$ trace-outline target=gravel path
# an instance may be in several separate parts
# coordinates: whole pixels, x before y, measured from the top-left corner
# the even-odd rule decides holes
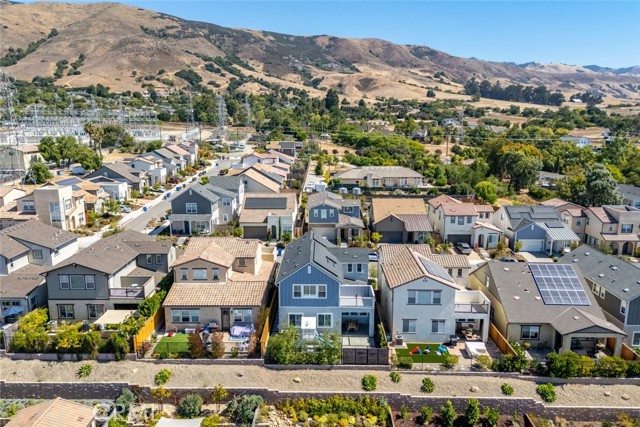
[[[346,370],[294,370],[278,371],[256,366],[233,366],[150,364],[129,361],[105,363],[92,362],[93,372],[88,378],[80,379],[75,375],[81,363],[71,362],[16,361],[0,357],[0,379],[16,382],[127,382],[144,385],[152,385],[155,374],[164,367],[172,371],[172,377],[167,385],[173,387],[211,387],[218,384],[228,387],[262,387],[287,391],[321,391],[334,392],[361,391],[361,378],[367,373],[376,375],[378,379],[378,391],[399,392],[418,395],[422,378],[429,374],[404,374],[400,383],[391,382],[388,371]],[[536,385],[531,381],[509,378],[470,376],[452,374],[446,376],[432,375],[436,386],[433,396],[454,396],[503,397],[499,386],[506,381],[515,388],[513,397],[529,397],[540,400],[535,391]],[[620,385],[608,386],[571,384],[556,387],[558,397],[554,405],[632,407],[640,407],[640,387],[632,385]],[[473,385],[480,389],[476,394],[468,391]],[[295,377],[302,379],[301,383],[292,382]],[[629,400],[622,399],[622,395],[629,395]],[[605,391],[612,395],[606,398]],[[243,376],[238,376],[238,372],[242,372]]]

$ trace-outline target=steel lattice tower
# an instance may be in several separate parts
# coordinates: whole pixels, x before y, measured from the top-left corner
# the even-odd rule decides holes
[[[222,95],[216,95],[217,106],[218,124],[220,136],[221,139],[224,139],[226,137],[227,115],[226,103]]]

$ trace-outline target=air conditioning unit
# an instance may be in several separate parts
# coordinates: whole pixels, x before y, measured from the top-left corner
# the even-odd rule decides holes
[[[51,320],[46,323],[46,329],[49,331],[56,331],[58,326],[58,321],[56,320]]]
[[[360,195],[361,193],[361,189],[359,187],[355,187],[354,189],[353,187],[352,193],[356,195]]]

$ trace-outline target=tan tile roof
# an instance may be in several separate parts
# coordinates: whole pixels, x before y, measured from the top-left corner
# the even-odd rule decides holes
[[[11,192],[14,191],[14,190],[19,192],[23,194],[21,195],[25,195],[26,193],[24,190],[15,188],[13,187],[3,187],[1,188],[0,189],[0,197],[4,197]]]
[[[605,223],[613,223],[618,222],[602,207],[591,207],[587,209],[593,213],[600,222]]]
[[[388,251],[393,245],[381,245],[380,250],[380,265],[387,284],[391,289],[424,277],[428,277],[446,285],[459,289],[460,287],[454,283],[452,278],[441,277],[434,274],[427,269],[427,266],[437,264],[436,267],[439,265],[437,261],[444,261],[449,262],[449,259],[440,259],[432,255],[428,257],[411,249],[409,245],[394,245],[399,247]]]
[[[273,159],[278,157],[278,156],[272,153],[266,153],[255,152],[244,155],[242,158],[255,157],[256,157],[264,159]]]
[[[560,198],[553,198],[548,200],[547,200],[540,203],[542,205],[548,206],[559,207],[571,203],[567,201]]]
[[[442,203],[450,202],[457,203],[463,203],[458,200],[444,194],[428,200],[427,203],[434,207],[434,208],[438,208]]]
[[[405,248],[411,249],[413,251],[428,257],[432,255],[432,252],[428,244],[389,244],[385,243],[379,245],[379,250],[381,254],[383,253],[389,256],[394,256],[404,252]]]
[[[243,239],[231,236],[224,237],[211,237],[209,238],[236,258],[252,258],[261,255],[257,252],[260,245],[259,240],[249,239]]]
[[[18,211],[17,202],[11,202],[1,207],[0,208],[0,219],[5,220],[10,220],[25,221],[37,218],[37,213],[33,212]]]
[[[166,307],[189,307],[222,306],[241,307],[260,306],[265,303],[268,285],[266,281],[258,281],[254,282],[238,282],[216,283],[177,283],[172,286],[163,304]]]
[[[459,200],[446,195],[441,195],[428,201],[428,203],[435,208],[442,206],[444,211],[445,215],[461,216],[464,215],[473,216],[480,212],[493,212],[494,210],[492,206],[487,204],[481,204],[465,203]]]
[[[428,258],[445,268],[472,268],[468,260],[467,256],[454,254],[434,254],[428,257]]]
[[[221,266],[231,267],[235,259],[233,255],[228,252],[209,237],[192,237],[189,242],[183,255],[178,258],[174,264],[175,267],[197,259],[201,259]]]
[[[177,145],[166,145],[165,148],[177,154],[182,155],[189,155],[190,153]]]
[[[288,171],[281,169],[283,168],[274,167],[274,166],[257,163],[257,164],[253,165],[252,168],[257,169],[256,170],[279,175],[279,176],[286,177],[288,173]]]
[[[83,405],[67,400],[60,398],[56,398],[58,399],[46,401],[37,405],[28,407],[18,412],[6,425],[8,427],[87,427],[91,425],[94,418],[94,409],[88,406]]]
[[[479,221],[476,221],[472,226],[473,229],[481,228],[485,228],[500,232],[502,232],[502,230],[496,226],[490,223],[483,222]]]
[[[238,174],[244,176],[245,176],[253,180],[262,185],[268,189],[274,192],[279,192],[281,185],[277,182],[260,172],[256,169],[250,168]]]
[[[422,198],[372,198],[371,205],[373,211],[376,223],[380,221],[392,214],[427,214],[426,207]]]
[[[21,145],[13,148],[17,151],[19,151],[25,153],[38,153],[39,149],[37,145]]]

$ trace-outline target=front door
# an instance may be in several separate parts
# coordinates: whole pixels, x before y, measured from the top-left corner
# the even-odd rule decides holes
[[[221,322],[221,326],[222,330],[229,330],[230,328],[230,309],[228,308],[222,308],[221,311],[221,318],[222,316]]]
[[[188,221],[184,221],[184,233],[188,235],[190,234],[190,222]]]
[[[478,244],[480,247],[484,247],[484,235],[482,234],[480,234],[478,240]]]

